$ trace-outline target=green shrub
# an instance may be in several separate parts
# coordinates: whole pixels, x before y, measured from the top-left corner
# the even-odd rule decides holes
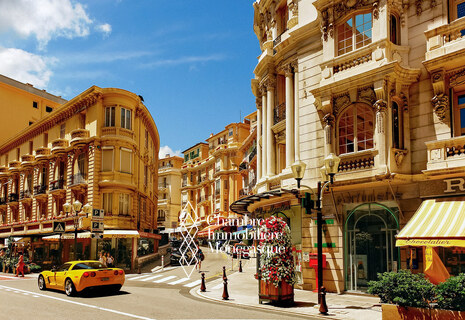
[[[430,301],[434,300],[434,285],[425,278],[423,274],[413,274],[408,270],[401,270],[397,272],[386,272],[378,275],[378,281],[370,281],[368,284],[368,293],[378,295],[382,303],[396,304],[400,306],[421,307],[428,307]]]
[[[462,273],[456,276],[451,277],[444,282],[437,285],[435,290],[436,292],[437,304],[440,309],[447,309],[452,310],[465,311],[465,273]]]

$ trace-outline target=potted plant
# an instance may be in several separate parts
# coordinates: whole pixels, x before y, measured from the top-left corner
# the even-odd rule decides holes
[[[291,248],[290,230],[285,221],[280,218],[273,216],[262,221],[260,228],[261,240],[259,245],[260,257],[260,268],[258,276],[260,282],[259,301],[268,300],[278,303],[293,303],[294,299],[293,286],[296,281],[296,277],[294,271],[294,266]]]

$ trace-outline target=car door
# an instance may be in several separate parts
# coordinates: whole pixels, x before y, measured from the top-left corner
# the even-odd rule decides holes
[[[61,266],[55,271],[55,287],[60,289],[64,288],[64,282],[70,269],[71,263],[66,263]]]

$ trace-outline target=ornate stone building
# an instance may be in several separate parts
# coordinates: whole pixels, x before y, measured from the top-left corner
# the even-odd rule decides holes
[[[111,252],[116,259],[117,265],[129,269],[133,269],[136,256],[156,252],[160,236],[154,233],[156,228],[159,135],[155,123],[138,95],[121,89],[103,88],[93,86],[69,101],[59,106],[51,113],[18,133],[18,128],[0,147],[0,238],[14,237],[19,238],[31,248],[33,261],[46,265],[77,258],[97,258],[100,250]],[[93,209],[104,209],[104,226],[103,241],[91,238],[89,208],[83,207],[77,227],[78,237],[76,248],[74,244],[74,214],[64,212],[63,204],[76,202],[90,205]],[[58,241],[58,235],[52,231],[52,221],[64,221],[66,226],[64,241]],[[145,237],[151,249],[141,254],[139,241]]]
[[[303,289],[315,289],[315,273],[308,261],[316,251],[316,222],[300,208],[295,193],[288,190],[296,187],[291,175],[290,165],[299,159],[308,165],[302,184],[315,190],[324,158],[330,153],[336,153],[341,159],[336,181],[323,196],[324,233],[323,244],[327,262],[324,272],[324,284],[331,291],[364,291],[369,280],[375,279],[377,273],[411,267],[413,271],[422,271],[424,247],[410,243],[412,247],[405,247],[401,239],[447,239],[451,237],[464,237],[465,233],[452,235],[446,227],[441,230],[425,226],[425,222],[440,222],[443,215],[450,225],[460,220],[454,214],[465,199],[464,111],[465,101],[465,33],[464,2],[357,0],[337,1],[277,0],[261,0],[254,3],[254,29],[262,51],[255,68],[252,89],[257,99],[258,178],[255,196],[235,205],[235,212],[263,215],[283,213],[290,223],[296,254],[297,269]],[[452,246],[435,248],[451,274],[459,272],[456,266],[462,262],[462,248]],[[396,234],[411,220],[417,227],[409,227],[396,239]],[[312,191],[302,186],[299,196]],[[455,266],[449,261],[460,261]]]

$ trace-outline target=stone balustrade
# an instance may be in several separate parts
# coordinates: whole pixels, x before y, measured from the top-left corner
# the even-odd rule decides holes
[[[367,150],[365,151],[340,155],[341,161],[339,167],[338,172],[348,172],[361,170],[374,168],[375,162],[375,157],[376,153],[375,150]]]
[[[427,40],[427,49],[426,56],[427,60],[432,59],[438,56],[446,54],[452,51],[463,49],[465,40],[465,17],[458,19],[451,22],[451,23],[442,25],[434,29],[426,31],[425,33]]]
[[[68,141],[65,139],[57,139],[52,141],[52,146],[51,150],[52,154],[63,153],[65,152],[67,147],[68,147]]]
[[[428,159],[427,166],[427,170],[439,170],[444,169],[449,170],[453,168],[465,167],[465,136],[461,136],[448,139],[426,142]]]

